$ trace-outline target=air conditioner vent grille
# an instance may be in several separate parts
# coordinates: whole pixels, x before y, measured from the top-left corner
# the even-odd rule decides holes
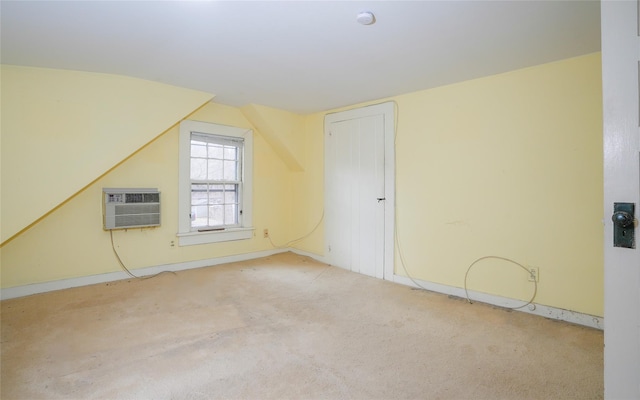
[[[130,214],[126,215],[117,215],[115,218],[115,227],[118,228],[133,227],[154,226],[158,226],[160,222],[159,214]]]
[[[127,193],[125,197],[126,197],[126,203],[159,203],[159,193]]]
[[[123,215],[127,215],[146,214],[150,213],[154,214],[159,213],[159,203],[155,203],[151,204],[147,203],[148,204],[137,204],[115,205],[114,207],[116,216]]]

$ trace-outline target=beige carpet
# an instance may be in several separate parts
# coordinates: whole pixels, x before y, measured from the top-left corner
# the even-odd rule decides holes
[[[483,305],[386,282],[334,268],[288,252],[269,258],[162,275],[148,280],[127,280],[2,301],[1,399],[502,399],[595,399],[603,397],[603,335],[601,331]]]

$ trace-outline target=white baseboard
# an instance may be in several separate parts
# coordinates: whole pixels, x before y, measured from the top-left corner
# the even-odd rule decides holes
[[[560,320],[593,328],[604,330],[604,319],[605,318],[535,303],[532,303],[528,306],[514,311],[518,311],[541,316],[552,319]],[[398,275],[394,275],[393,282],[409,286],[423,289],[466,299],[465,289],[435,283],[418,280],[413,281],[409,278]],[[469,298],[474,302],[479,302],[502,307],[517,307],[525,303],[524,301],[468,290]]]
[[[295,248],[290,248],[286,250],[294,253],[311,258],[319,262],[327,264],[327,262],[324,256],[311,252]]]
[[[0,299],[2,300],[26,296],[41,293],[89,285],[109,282],[131,278],[128,274],[123,271],[114,272],[83,277],[65,279],[47,282],[0,289]],[[275,249],[269,250],[194,261],[179,263],[162,265],[136,269],[131,272],[138,276],[147,276],[156,274],[165,271],[178,271],[204,267],[265,257],[275,254],[289,251],[289,249]]]
[[[133,270],[137,276],[146,276],[156,274],[163,271],[179,271],[253,259],[264,257],[288,251],[314,259],[325,264],[325,256],[294,248],[281,248],[276,249],[180,263],[168,264],[138,269]],[[0,290],[0,299],[2,300],[82,286],[116,281],[131,278],[123,271],[47,282],[7,288]],[[533,303],[527,307],[515,311],[519,311],[599,329],[604,329],[604,318],[539,304]],[[415,280],[395,274],[390,281],[396,283],[467,299],[464,289],[420,280]],[[469,290],[469,297],[474,301],[485,303],[501,307],[513,307],[521,305],[523,301]]]
[[[604,330],[604,318],[587,314],[577,312],[544,305],[533,303],[524,308],[515,310],[552,319],[560,320],[602,330]],[[393,274],[392,282],[418,288],[422,288],[431,291],[466,299],[465,289],[456,287],[419,280],[413,280],[404,276]],[[517,307],[525,303],[519,300],[469,290],[469,298],[474,302],[479,302],[502,307]],[[289,249],[294,253],[310,257],[320,262],[326,263],[324,256],[297,249]]]

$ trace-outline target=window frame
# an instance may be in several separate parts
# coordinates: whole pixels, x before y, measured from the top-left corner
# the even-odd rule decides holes
[[[185,246],[228,241],[249,239],[253,237],[252,214],[253,130],[193,120],[185,120],[180,123],[179,154],[179,161],[178,232],[179,246]],[[215,230],[203,231],[191,227],[191,181],[190,177],[191,153],[191,137],[192,133],[221,137],[240,138],[244,139],[242,156],[241,179],[240,191],[242,198],[239,204],[241,212],[239,216],[239,226],[215,228]]]

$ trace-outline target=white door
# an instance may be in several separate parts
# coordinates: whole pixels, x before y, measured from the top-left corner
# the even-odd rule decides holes
[[[392,279],[393,272],[393,102],[374,106],[327,115],[325,119],[325,227],[326,259],[328,263],[356,272],[379,278]]]
[[[636,220],[640,211],[640,106],[639,102],[640,44],[640,19],[637,1],[617,1],[603,0],[601,7],[604,130],[604,165],[605,277],[605,360],[604,369],[605,399],[640,399],[640,242],[638,225],[631,229],[636,234],[636,249],[613,247],[613,227],[612,216],[614,203],[631,203],[635,204]]]

